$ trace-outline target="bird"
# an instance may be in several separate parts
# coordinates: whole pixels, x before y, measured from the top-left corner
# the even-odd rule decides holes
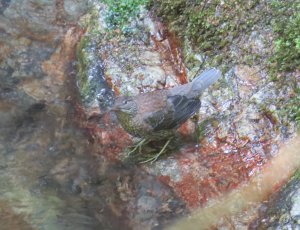
[[[211,68],[200,75],[191,82],[168,89],[164,89],[151,92],[143,93],[133,96],[121,96],[117,97],[111,110],[115,111],[120,124],[126,132],[136,137],[142,138],[141,142],[137,144],[132,152],[143,145],[145,142],[166,139],[168,138],[168,140],[160,152],[153,157],[140,163],[152,162],[156,161],[166,148],[178,128],[183,124],[195,113],[201,108],[201,102],[199,98],[200,94],[207,88],[218,80],[221,75],[221,71],[215,68]]]

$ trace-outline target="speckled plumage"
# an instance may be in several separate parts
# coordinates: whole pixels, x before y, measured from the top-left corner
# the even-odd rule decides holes
[[[200,100],[198,98],[201,93],[212,84],[221,76],[221,72],[214,68],[212,68],[202,74],[192,82],[166,90],[162,90],[136,95],[138,96],[126,96],[118,97],[115,102],[112,110],[116,111],[118,119],[125,131],[134,136],[152,140],[160,140],[172,136],[181,125],[200,108],[201,104]]]

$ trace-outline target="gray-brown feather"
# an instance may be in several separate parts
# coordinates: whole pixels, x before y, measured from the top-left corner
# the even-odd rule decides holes
[[[134,136],[140,137],[142,138],[155,140],[165,138],[171,135],[191,116],[200,108],[201,104],[200,100],[198,98],[200,93],[201,93],[221,76],[221,72],[215,69],[210,69],[201,75],[192,82],[184,85],[178,86],[168,90],[161,90],[138,95],[133,97],[118,97],[114,106],[119,120],[121,124],[126,131]]]

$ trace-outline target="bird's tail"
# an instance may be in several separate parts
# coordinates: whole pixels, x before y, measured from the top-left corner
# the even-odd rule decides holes
[[[221,75],[221,71],[220,71],[215,68],[211,68],[203,73],[198,77],[191,82],[187,84],[174,87],[174,88],[168,90],[172,96],[177,95],[183,95],[189,98],[198,98],[201,93],[207,88],[211,85],[218,80]]]
[[[203,73],[198,77],[194,80],[192,81],[192,85],[191,92],[190,90],[191,95],[199,95],[207,88],[214,83],[219,79],[221,75],[221,71],[215,68],[211,68]]]

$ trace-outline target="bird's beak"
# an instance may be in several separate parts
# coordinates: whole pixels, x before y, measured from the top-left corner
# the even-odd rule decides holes
[[[118,111],[118,108],[114,107],[109,110],[110,111]]]

